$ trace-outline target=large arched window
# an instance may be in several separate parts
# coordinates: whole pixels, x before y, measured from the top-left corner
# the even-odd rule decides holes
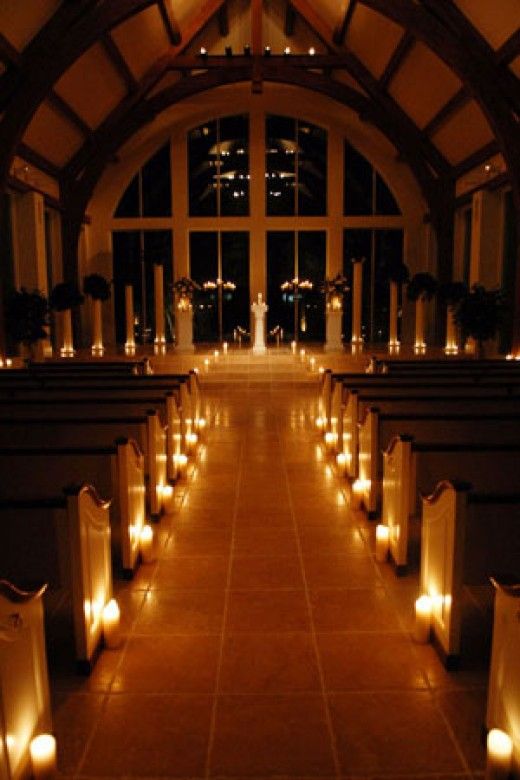
[[[351,216],[383,215],[387,216],[400,215],[401,211],[393,194],[380,175],[370,162],[349,143],[345,140],[344,149],[344,215]]]
[[[170,158],[170,143],[168,142],[155,153],[135,175],[122,196],[113,215],[117,218],[159,217],[170,216],[172,212]]]

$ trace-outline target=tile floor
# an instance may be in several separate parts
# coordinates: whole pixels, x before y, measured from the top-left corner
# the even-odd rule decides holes
[[[414,645],[409,634],[417,582],[413,576],[397,580],[388,567],[373,562],[373,529],[359,512],[350,511],[344,492],[323,456],[313,425],[316,382],[288,355],[256,361],[243,358],[239,368],[221,365],[202,378],[205,398],[212,411],[212,423],[184,489],[177,490],[174,511],[160,521],[157,563],[142,566],[132,583],[115,583],[124,618],[125,642],[119,650],[103,652],[89,680],[56,673],[52,677],[54,724],[58,739],[60,772],[67,777],[238,778],[424,778],[440,780],[482,777],[484,755],[479,735],[484,718],[486,673],[478,664],[457,673],[446,674],[431,648]]]

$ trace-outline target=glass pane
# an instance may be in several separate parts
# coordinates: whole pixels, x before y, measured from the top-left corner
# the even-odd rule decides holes
[[[125,284],[132,284],[134,291],[134,310],[136,325],[136,336],[140,335],[139,324],[141,320],[141,294],[142,286],[141,263],[141,235],[139,231],[115,231],[112,235],[114,284],[114,299],[116,334],[116,342],[123,345],[126,339],[125,312]]]
[[[190,232],[190,277],[202,286],[207,281],[215,283],[218,277],[218,232]],[[217,308],[218,300],[216,285],[214,288],[197,294],[194,301],[194,340],[199,342],[204,341],[216,341],[218,337],[218,312]]]
[[[128,186],[119,202],[114,214],[115,218],[139,217],[139,174],[136,174]]]
[[[243,216],[249,214],[249,156],[248,152],[249,138],[249,123],[248,116],[223,117],[220,121],[220,205],[220,214],[226,216]]]
[[[290,117],[268,116],[266,122],[266,210],[268,215],[272,216],[283,215],[290,216],[295,214],[295,188],[296,142],[296,121]]]
[[[156,231],[143,231],[144,263],[144,275],[146,295],[144,308],[146,317],[143,321],[145,323],[144,338],[146,342],[153,341],[155,328],[154,281],[153,265],[160,262],[163,266],[165,323],[167,341],[171,341],[173,337],[173,323],[172,318],[173,314],[171,289],[173,273],[172,262],[172,233],[168,230],[158,230]]]
[[[352,259],[365,258],[363,269],[363,287],[362,334],[366,335],[366,324],[369,320],[370,302],[370,261],[372,253],[372,231],[368,229],[348,229],[344,231],[343,256],[343,272],[350,284],[350,291],[344,298],[343,325],[343,332],[345,341],[350,341],[352,336],[352,281],[353,277],[352,268]]]
[[[384,215],[400,215],[401,212],[396,200],[391,191],[380,175],[376,173],[376,213]]]
[[[222,281],[232,281],[236,286],[236,290],[229,290],[223,289],[222,295],[223,309],[222,317],[223,325],[223,340],[233,341],[233,331],[239,326],[248,332],[250,323],[249,307],[250,303],[249,260],[249,234],[245,232],[222,232],[221,237],[222,267]]]
[[[215,216],[217,212],[217,179],[219,164],[217,149],[217,121],[210,121],[190,131],[188,135],[188,162],[189,184],[189,212],[191,216]]]
[[[157,217],[162,216],[170,216],[172,212],[171,201],[170,145],[168,141],[142,168],[142,184],[143,216]]]
[[[373,172],[372,165],[355,149],[349,143],[345,141],[344,166],[344,215],[371,215],[373,211],[372,201],[373,193]]]
[[[298,214],[306,216],[325,215],[327,211],[327,132],[321,128],[299,120],[298,125]]]
[[[387,342],[389,337],[389,284],[386,270],[391,264],[403,262],[403,230],[375,230],[375,265],[372,316],[373,330],[371,341],[378,342]],[[400,328],[401,321],[399,317],[398,323]]]
[[[298,279],[303,280],[310,280],[314,287],[310,290],[301,289],[298,302],[299,339],[303,341],[325,341],[325,304],[324,295],[319,292],[325,277],[326,261],[326,231],[305,231],[298,233]]]
[[[267,233],[267,303],[269,307],[267,314],[267,328],[268,332],[279,325],[284,331],[284,340],[289,341],[293,340],[295,335],[295,316],[294,297],[292,292],[282,292],[281,285],[286,281],[291,281],[295,275],[295,236],[293,232],[279,231],[272,231]]]

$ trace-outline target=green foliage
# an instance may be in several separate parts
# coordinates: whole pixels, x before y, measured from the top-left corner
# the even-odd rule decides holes
[[[412,301],[416,301],[420,298],[424,298],[427,300],[431,300],[437,291],[438,283],[436,279],[430,274],[426,272],[419,272],[413,276],[408,283],[407,292],[408,299]]]
[[[74,307],[81,304],[83,302],[84,298],[79,291],[77,285],[71,282],[61,282],[55,286],[51,292],[49,300],[49,307],[51,311],[63,311]]]
[[[23,287],[18,291],[13,291],[7,302],[6,311],[6,329],[13,342],[29,345],[36,343],[38,340],[46,338],[47,334],[44,328],[48,323],[48,305],[47,298],[40,292],[36,290],[29,292]]]
[[[105,301],[110,298],[111,294],[110,282],[108,281],[100,274],[93,273],[86,276],[83,281],[83,290],[84,294],[89,296],[95,300]]]
[[[446,304],[451,306],[459,304],[468,294],[468,288],[466,282],[449,282],[443,284],[439,287],[438,296]]]
[[[461,328],[464,338],[470,337],[481,343],[494,337],[500,324],[504,309],[504,299],[501,290],[487,290],[481,285],[475,284],[468,295],[459,302],[455,314],[455,321]]]

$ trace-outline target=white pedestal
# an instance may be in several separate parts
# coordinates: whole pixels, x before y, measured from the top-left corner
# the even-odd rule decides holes
[[[265,313],[267,312],[268,308],[266,304],[262,302],[262,297],[259,293],[257,302],[251,305],[251,309],[255,317],[255,338],[252,352],[255,354],[266,354],[265,333]]]
[[[334,310],[330,308],[326,312],[326,336],[325,351],[337,351],[343,349],[342,338],[342,309]]]
[[[194,352],[193,337],[193,311],[191,305],[188,309],[176,309],[176,350],[182,352]]]

